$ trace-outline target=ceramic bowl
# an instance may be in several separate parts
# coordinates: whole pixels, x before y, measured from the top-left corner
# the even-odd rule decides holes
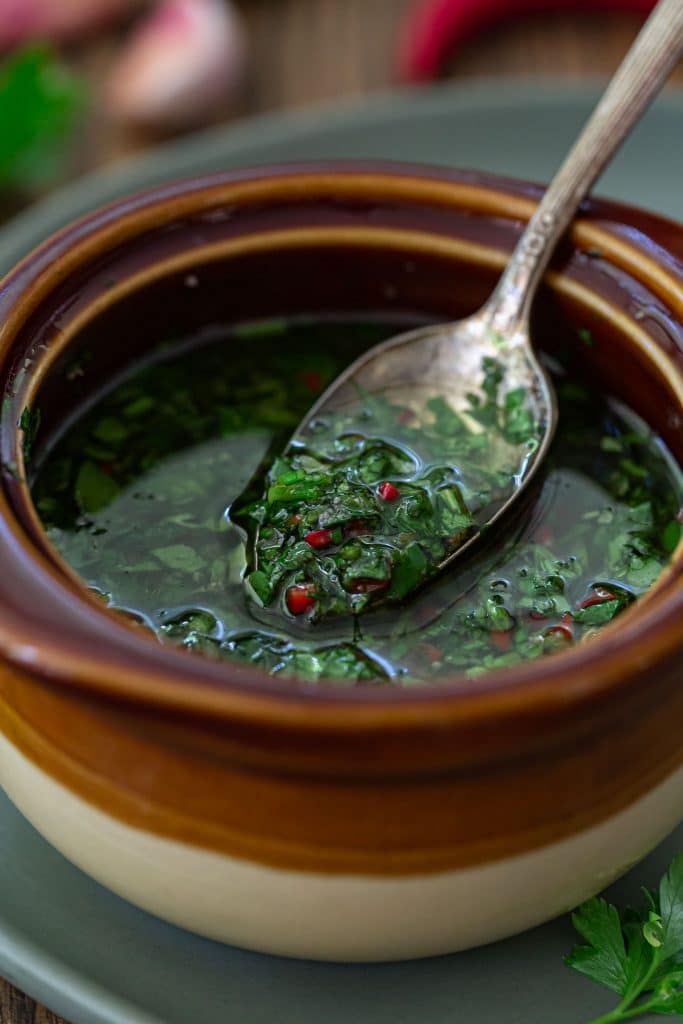
[[[539,194],[533,186],[470,174],[398,166],[332,164],[228,174],[167,186],[119,202],[65,229],[24,260],[0,286],[0,385],[2,392],[0,531],[0,778],[10,797],[43,835],[76,864],[126,899],[196,932],[255,949],[306,957],[351,960],[406,958],[453,951],[511,934],[559,914],[607,884],[653,847],[680,820],[683,803],[683,713],[680,548],[655,591],[598,640],[562,654],[472,680],[455,677],[438,687],[333,689],[268,678],[250,667],[216,662],[160,645],[97,603],[59,559],[40,528],[25,483],[20,415],[26,405],[44,413],[38,443],[44,443],[72,408],[147,347],[209,323],[305,311],[406,311],[451,318],[473,311],[488,294]],[[534,330],[552,346],[575,347],[578,327],[589,328],[597,342],[579,353],[608,390],[635,407],[683,461],[683,228],[623,206],[590,202],[558,255],[537,303]],[[80,345],[94,349],[94,357],[77,376],[66,371]]]

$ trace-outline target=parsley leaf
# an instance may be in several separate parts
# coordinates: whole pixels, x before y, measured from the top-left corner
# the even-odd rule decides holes
[[[665,875],[661,880],[659,892],[659,908],[661,917],[662,937],[662,944],[660,948],[660,954],[662,958],[673,957],[683,952],[683,853],[674,859]]]
[[[84,461],[81,466],[75,481],[74,490],[76,501],[81,511],[88,515],[96,514],[106,507],[118,494],[120,489],[117,482],[91,461]]]
[[[649,1014],[683,1015],[683,967],[679,961],[683,952],[683,854],[678,854],[661,881],[657,895],[646,891],[646,907],[640,911],[628,910],[621,918],[617,909],[602,898],[589,899],[571,917],[575,928],[588,944],[577,946],[565,960],[567,965],[622,996],[616,1008],[590,1024],[614,1024]]]
[[[596,897],[583,904],[572,916],[572,922],[577,932],[587,941],[588,945],[576,947],[566,959],[566,964],[619,994],[625,992],[627,981],[626,965],[627,956],[620,918],[617,909],[603,899]]]

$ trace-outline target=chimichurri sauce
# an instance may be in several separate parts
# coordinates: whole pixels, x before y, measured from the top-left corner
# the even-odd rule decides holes
[[[357,444],[334,464],[312,471],[281,462],[281,453],[309,405],[346,365],[367,348],[411,324],[366,319],[362,323],[306,319],[250,324],[163,350],[76,417],[33,469],[33,497],[49,537],[60,553],[111,607],[132,615],[163,639],[212,657],[245,660],[272,674],[353,683],[419,685],[461,670],[471,675],[554,652],[591,637],[652,585],[680,540],[681,475],[659,440],[629,411],[556,368],[560,423],[541,483],[520,512],[454,568],[398,605],[369,607],[374,582],[385,586],[386,560],[376,539],[386,523],[420,539],[447,520],[453,534],[471,527],[471,484],[442,464],[415,485],[415,467],[405,462],[412,428],[409,416],[366,446]],[[308,569],[311,553],[325,572],[347,574],[348,590],[364,614],[315,615]],[[259,541],[270,544],[271,575],[244,582],[255,571],[243,528],[259,503],[265,504]],[[431,411],[435,445],[458,431],[446,405],[436,403]],[[283,524],[267,522],[269,489],[275,516],[313,475],[316,489],[296,499]],[[342,508],[349,467],[368,501],[362,508]],[[392,583],[411,589],[421,568],[409,563]],[[332,570],[325,552],[347,553]],[[483,464],[479,486],[496,489]],[[322,523],[318,506],[322,495],[330,518]],[[247,491],[269,474],[267,488]],[[373,539],[367,543],[367,516],[373,522]]]
[[[284,602],[291,615],[306,615],[312,622],[331,615],[358,614],[377,602],[400,602],[439,571],[442,562],[475,535],[514,492],[541,440],[521,387],[501,395],[505,369],[498,360],[485,358],[482,365],[483,393],[469,395],[464,409],[458,414],[442,394],[433,395],[422,405],[398,404],[385,394],[361,392],[344,401],[342,409],[327,410],[293,439],[284,453],[249,490],[258,492],[255,501],[249,492],[230,507],[230,519],[245,530],[250,570],[245,578],[251,597],[266,606]]]

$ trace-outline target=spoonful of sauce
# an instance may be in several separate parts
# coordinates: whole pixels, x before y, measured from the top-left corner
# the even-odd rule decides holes
[[[516,503],[539,470],[553,438],[558,413],[553,389],[535,354],[530,335],[530,311],[536,291],[553,252],[586,194],[656,94],[683,53],[683,0],[660,0],[534,213],[491,297],[477,313],[459,322],[416,329],[371,348],[336,379],[309,411],[281,457],[275,460],[268,473],[229,510],[230,518],[246,532],[250,568],[245,582],[256,603],[309,619],[360,612],[372,604],[404,600],[415,588],[453,564]]]

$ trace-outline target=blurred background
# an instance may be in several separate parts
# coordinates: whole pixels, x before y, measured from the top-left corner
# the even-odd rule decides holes
[[[263,112],[277,112],[327,101],[357,99],[389,87],[445,79],[548,74],[576,77],[609,73],[630,43],[653,0],[156,0],[0,0],[0,214],[5,217],[60,182],[187,132]]]

